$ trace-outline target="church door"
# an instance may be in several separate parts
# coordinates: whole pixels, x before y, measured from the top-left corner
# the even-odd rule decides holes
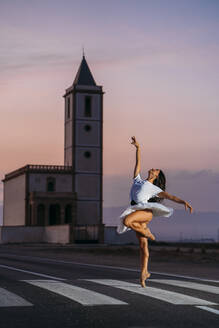
[[[72,221],[72,206],[69,204],[67,204],[65,208],[65,223],[71,223]]]
[[[58,204],[51,204],[49,208],[49,224],[52,225],[56,225],[61,223],[60,210],[60,205]]]
[[[43,204],[39,204],[37,207],[37,225],[42,226],[46,225],[45,224],[45,205]]]

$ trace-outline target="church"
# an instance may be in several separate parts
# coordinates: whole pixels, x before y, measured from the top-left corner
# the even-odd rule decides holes
[[[4,185],[3,200],[3,231],[5,231],[5,239],[9,242],[15,242],[21,233],[23,241],[29,240],[25,234],[32,236],[41,235],[43,230],[44,241],[49,241],[48,236],[54,241],[59,241],[59,236],[65,234],[64,242],[103,242],[104,236],[104,228],[102,211],[103,159],[103,93],[102,86],[97,85],[90,70],[84,55],[73,83],[65,92],[64,96],[64,165],[48,165],[28,164],[24,166],[6,174],[3,180]],[[16,233],[18,237],[14,238]]]

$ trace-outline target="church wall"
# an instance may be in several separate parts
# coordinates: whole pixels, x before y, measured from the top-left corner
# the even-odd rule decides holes
[[[82,175],[78,174],[75,178],[76,186],[77,197],[83,200],[83,198],[95,199],[97,200],[99,199],[100,189],[100,177],[97,175],[91,175],[85,174],[87,175]]]
[[[99,202],[91,201],[78,201],[77,204],[77,224],[80,225],[84,225],[88,224],[93,225],[91,224],[96,224],[100,223],[100,204]]]
[[[83,92],[85,93],[76,93],[75,119],[75,148],[73,148],[75,167],[75,190],[77,193],[77,225],[92,225],[99,224],[103,221],[101,217],[102,191],[101,187],[102,181],[102,164],[101,160],[102,152],[102,99],[100,94],[90,93]],[[85,97],[91,97],[91,116],[87,115],[85,103]]]
[[[36,243],[44,242],[51,243],[61,243],[65,244],[70,242],[70,229],[71,229],[69,224],[62,224],[64,225],[44,226],[12,226],[8,227],[4,226],[0,227],[0,244],[9,243],[25,243],[23,242]]]
[[[47,179],[48,177],[52,177],[56,179],[55,186],[55,191],[58,192],[72,192],[72,175],[70,174],[56,174],[34,173],[30,173],[29,176],[29,190],[30,192],[34,191],[41,192],[46,192],[47,190]]]
[[[90,121],[84,121],[86,120],[77,122],[76,129],[76,143],[78,146],[83,145],[96,146],[100,146],[100,138],[101,140],[100,131],[100,123],[95,121],[94,122]]]
[[[77,148],[75,151],[76,152],[75,161],[75,167],[76,171],[85,172],[94,172],[99,173],[100,171],[100,149],[92,148],[85,149],[87,148],[85,147],[82,148],[78,147]],[[89,152],[90,156],[91,157],[86,157],[86,152]]]
[[[25,174],[23,174],[18,176],[4,182],[4,206],[3,225],[5,226],[9,226],[24,225],[25,223],[25,188],[26,178]]]
[[[71,147],[72,145],[72,129],[71,124],[72,126],[72,121],[68,121],[67,123],[66,121],[65,130],[66,135],[65,138],[65,148]]]
[[[77,93],[76,96],[76,103],[77,105],[75,109],[76,111],[75,115],[77,118],[78,119],[84,119],[84,107],[85,97],[90,95],[89,93],[85,93],[81,94],[82,93]],[[95,120],[99,120],[101,119],[100,102],[100,95],[98,94],[92,94],[92,106],[91,104],[92,110],[92,116],[90,119],[92,120],[97,119]],[[88,116],[87,118],[86,116],[86,120],[89,120]]]
[[[65,149],[64,164],[64,165],[68,166],[72,166],[72,147],[68,147],[70,148]]]

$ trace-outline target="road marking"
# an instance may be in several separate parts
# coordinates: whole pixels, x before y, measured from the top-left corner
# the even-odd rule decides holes
[[[59,280],[65,280],[67,279],[60,278],[53,276],[40,273],[38,273],[31,271],[20,269],[13,267],[5,265],[0,264],[0,267],[6,269],[17,271],[18,271],[30,274],[39,276],[43,277],[48,278]]]
[[[179,287],[188,288],[196,290],[203,291],[215,294],[219,294],[219,287],[210,285],[206,285],[192,282],[176,280],[160,279],[150,279],[151,282],[156,282],[158,283],[170,285]]]
[[[188,276],[176,274],[167,273],[163,272],[154,272],[150,271],[150,272],[155,274],[167,276],[179,278],[189,279],[193,280],[202,281],[208,282],[219,283],[219,280],[208,279],[195,277],[191,276]]]
[[[32,304],[21,297],[3,288],[0,288],[0,307],[4,307],[19,306],[31,306],[34,304]]]
[[[83,305],[89,306],[98,305],[127,305],[129,304],[119,300],[90,290],[76,286],[57,281],[45,280],[21,280],[33,285],[53,292],[68,298]]]
[[[197,308],[208,311],[209,312],[219,315],[219,310],[212,308],[210,308],[206,306],[196,306]]]
[[[142,287],[136,284],[128,282],[116,280],[104,279],[81,279],[83,280],[90,281],[96,283],[113,287],[117,288],[136,293],[142,295],[150,297],[163,301],[173,304],[190,305],[215,305],[217,304],[202,299],[174,292],[161,289],[157,288],[151,287],[142,288]]]
[[[105,265],[92,264],[79,262],[69,261],[63,260],[59,260],[48,258],[42,258],[37,256],[19,255],[14,254],[15,257],[16,255],[16,258],[21,258],[38,259],[48,263],[48,262],[52,262],[68,264],[84,266],[91,267],[101,268],[109,270],[109,269],[114,270],[119,270],[135,272],[140,272],[140,270],[138,269],[134,269],[130,268],[113,266]],[[219,280],[216,280],[201,278],[190,276],[181,275],[168,273],[167,272],[163,272],[149,271],[153,274],[161,275],[179,278],[189,279],[193,280],[210,282],[219,283]],[[5,253],[0,255],[0,257],[5,257],[2,255],[10,256],[8,257],[13,257],[13,254],[12,254]],[[62,279],[65,280],[67,279]]]

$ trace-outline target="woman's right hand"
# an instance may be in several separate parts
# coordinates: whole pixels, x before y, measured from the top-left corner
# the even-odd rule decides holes
[[[138,142],[136,140],[135,136],[133,136],[131,137],[132,141],[131,144],[133,144],[136,148],[140,146]]]
[[[192,207],[189,203],[185,201],[184,203],[185,207],[185,210],[189,209],[190,213],[194,212],[193,211],[193,208]]]

